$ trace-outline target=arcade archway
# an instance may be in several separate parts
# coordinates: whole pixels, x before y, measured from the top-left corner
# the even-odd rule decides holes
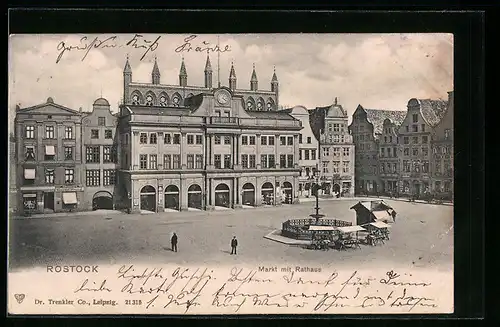
[[[188,189],[188,207],[192,208],[201,209],[202,209],[202,191],[201,187],[197,184],[192,184]]]
[[[263,184],[261,190],[262,200],[263,204],[272,205],[274,204],[274,187],[272,183],[268,182],[267,182]]]
[[[292,203],[293,195],[293,188],[291,183],[289,182],[284,182],[282,186],[282,190],[284,194],[284,198],[283,200],[285,204],[290,204]]]
[[[165,188],[165,192],[164,197],[165,208],[177,210],[179,210],[179,188],[174,185],[170,185]]]
[[[100,210],[98,209],[107,210],[113,210],[113,196],[110,192],[106,191],[99,191],[94,194],[92,201],[92,209],[95,210]]]
[[[215,190],[215,206],[231,208],[230,199],[230,190],[229,186],[223,183],[222,183],[218,185],[217,186]]]
[[[245,205],[251,206],[255,206],[255,188],[253,184],[251,183],[247,183],[243,185],[242,194],[242,204]]]
[[[140,192],[140,206],[141,210],[144,210],[156,212],[156,190],[153,186],[147,185],[142,188]]]

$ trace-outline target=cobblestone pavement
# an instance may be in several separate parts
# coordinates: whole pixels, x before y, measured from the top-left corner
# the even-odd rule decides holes
[[[10,221],[9,257],[11,269],[52,264],[96,263],[109,264],[134,263],[229,265],[243,263],[259,265],[268,264],[277,265],[281,264],[337,267],[346,265],[352,268],[387,265],[432,267],[447,271],[452,270],[453,256],[453,207],[385,200],[398,212],[397,221],[391,228],[391,239],[384,244],[374,247],[364,246],[360,249],[343,251],[315,251],[283,244],[265,239],[265,235],[281,227],[282,222],[290,218],[305,218],[313,212],[312,203],[274,207],[206,212],[185,212],[139,215],[122,214],[64,217],[45,219],[22,219]],[[321,211],[328,217],[354,222],[356,214],[350,208],[356,201],[325,201],[320,203]],[[175,231],[179,238],[179,253],[170,252],[170,235]],[[237,236],[239,242],[238,255],[229,255],[231,236]]]

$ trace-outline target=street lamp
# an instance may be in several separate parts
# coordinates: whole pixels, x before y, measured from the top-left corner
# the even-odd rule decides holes
[[[317,226],[319,223],[320,218],[324,217],[325,215],[319,213],[319,189],[321,188],[319,182],[319,171],[317,168],[313,168],[313,175],[315,178],[315,182],[312,186],[313,195],[316,197],[316,202],[315,213],[310,215],[310,217],[315,218]]]

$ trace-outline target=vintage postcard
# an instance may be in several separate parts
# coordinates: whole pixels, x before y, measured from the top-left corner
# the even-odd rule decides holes
[[[11,35],[9,41],[9,186],[8,314],[176,314],[198,315],[285,314],[413,314],[454,312],[453,215],[453,34],[102,34],[75,35]]]

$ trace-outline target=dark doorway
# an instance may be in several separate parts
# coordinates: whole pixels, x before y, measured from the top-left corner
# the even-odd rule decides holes
[[[44,205],[44,209],[47,209],[54,210],[54,192],[44,192],[44,199],[43,197]]]
[[[192,208],[201,209],[202,209],[202,190],[200,186],[196,184],[194,184],[189,187],[188,192],[188,207]]]
[[[156,212],[156,192],[155,188],[149,185],[147,185],[141,189],[140,196],[140,206],[141,210],[151,211]]]
[[[225,207],[229,208],[231,207],[230,200],[230,190],[229,188],[226,184],[222,183],[216,187],[215,192],[215,206]]]
[[[262,200],[263,204],[269,205],[273,205],[274,203],[274,187],[272,183],[268,182],[267,182],[263,184],[261,190]]]
[[[95,210],[113,210],[113,199],[112,194],[106,191],[100,191],[96,193],[95,193],[93,197],[92,204],[92,209]]]
[[[290,204],[292,203],[293,193],[293,188],[291,183],[289,182],[284,182],[282,188],[283,191],[285,196],[284,201],[285,204]]]
[[[341,188],[339,184],[335,183],[334,185],[333,183],[333,192],[336,197],[340,197],[340,192]]]
[[[166,187],[165,192],[164,200],[165,202],[165,208],[171,209],[178,210],[180,209],[179,202],[179,188],[174,185],[170,185]]]
[[[245,205],[251,206],[255,206],[255,189],[254,185],[250,183],[247,183],[243,185],[242,204]]]

